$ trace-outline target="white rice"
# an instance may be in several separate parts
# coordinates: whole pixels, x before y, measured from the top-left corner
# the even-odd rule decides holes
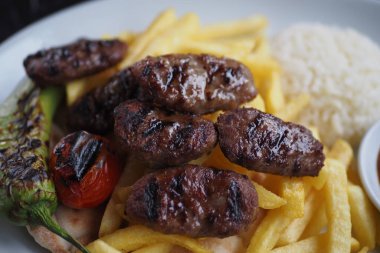
[[[319,127],[322,141],[330,146],[338,138],[344,138],[350,141],[353,145],[357,145],[364,133],[376,120],[380,119],[380,49],[376,44],[366,37],[351,29],[343,29],[316,24],[297,24],[285,30],[274,37],[272,41],[272,51],[275,57],[280,63],[283,70],[282,79],[284,89],[287,99],[303,92],[311,94],[311,101],[309,105],[303,112],[299,120],[303,125],[313,125]]]

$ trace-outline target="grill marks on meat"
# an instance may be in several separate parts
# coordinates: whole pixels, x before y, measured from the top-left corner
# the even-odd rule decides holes
[[[218,118],[217,125],[220,146],[224,154],[230,161],[250,169],[262,172],[287,176],[316,176],[322,167],[325,158],[323,152],[323,147],[321,143],[313,137],[311,132],[303,126],[291,123],[284,122],[278,118],[255,109],[248,109],[244,108],[224,113]]]
[[[150,104],[167,110],[191,114],[201,114],[221,109],[225,110],[236,108],[242,103],[254,98],[257,94],[252,77],[248,69],[240,63],[231,59],[219,58],[207,55],[190,55],[175,54],[156,57],[148,57],[141,61],[122,71],[112,78],[104,87],[100,87],[90,92],[80,99],[71,108],[70,118],[72,128],[76,130],[82,129],[97,133],[104,133],[112,129],[113,123],[113,109],[121,103],[133,97]],[[156,127],[160,127],[159,122]]]
[[[147,102],[155,106],[178,112],[196,114],[203,114],[219,110],[229,110],[237,108],[240,104],[253,99],[257,94],[251,73],[244,65],[234,60],[225,58],[219,58],[209,55],[177,54],[171,54],[157,57],[148,57],[130,67],[131,72],[139,87],[137,97],[141,101]]]
[[[247,177],[231,171],[218,170],[200,166],[186,165],[181,167],[162,170],[145,176],[136,182],[132,187],[131,192],[126,202],[125,212],[129,221],[142,224],[165,233],[183,234],[194,237],[214,236],[219,237],[227,237],[241,232],[254,221],[258,207],[257,193],[253,185]]]
[[[119,40],[95,40],[81,39],[76,42],[64,46],[51,48],[46,50],[42,50],[28,56],[24,61],[24,66],[29,77],[37,83],[43,85],[56,85],[61,84],[99,72],[108,68],[116,64],[121,61],[125,54],[128,46]]]
[[[105,86],[99,87],[88,93],[78,100],[70,108],[70,125],[72,129],[79,130],[86,130],[95,133],[105,133],[113,129],[114,120],[113,115],[114,108],[124,101],[133,97],[136,89],[134,81],[132,83],[129,69],[121,71],[112,77]]]
[[[188,115],[169,114],[166,112],[154,109],[136,100],[131,100],[123,103],[115,109],[115,125],[114,130],[115,134],[121,141],[127,152],[132,152],[140,158],[156,164],[167,165],[179,165],[195,159],[212,150],[216,144],[217,140],[217,133],[213,123],[200,117]]]

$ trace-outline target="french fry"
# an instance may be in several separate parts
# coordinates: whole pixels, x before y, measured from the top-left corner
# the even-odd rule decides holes
[[[306,253],[304,252],[311,253],[316,253],[325,252],[326,250],[326,244],[328,239],[328,235],[325,233],[326,234],[322,234],[310,237],[307,238],[275,249],[270,252],[275,253]],[[349,252],[355,252],[359,250],[360,246],[359,242],[354,238],[351,238],[350,242],[351,246],[351,251]]]
[[[358,240],[362,246],[366,246],[370,249],[374,249],[376,242],[376,220],[375,213],[376,211],[369,200],[365,193],[361,187],[350,184],[348,187],[348,195],[349,199],[351,216],[353,233]]]
[[[247,43],[251,43],[253,44],[253,48],[251,49],[254,49],[257,42],[258,37],[262,35],[264,31],[259,31],[256,33],[250,33],[242,34],[234,36],[221,37],[217,38],[205,38],[201,39],[197,38],[197,35],[194,36],[195,41],[196,40],[207,41],[213,41],[228,44],[235,46],[237,46],[242,42]],[[250,47],[252,46],[251,44]]]
[[[263,99],[259,93],[253,100],[246,102],[239,106],[242,108],[255,108],[263,112],[265,112],[265,103]],[[219,110],[213,113],[203,115],[203,118],[207,119],[215,123],[220,114],[221,114],[224,112]]]
[[[143,33],[137,37],[133,43],[129,48],[127,57],[123,60],[120,65],[122,69],[130,65],[136,61],[144,57],[145,55],[143,52],[144,50],[152,40],[170,26],[176,21],[176,17],[174,9],[168,9],[159,15]]]
[[[182,44],[186,41],[192,36],[199,30],[199,17],[192,13],[188,13],[175,22],[165,30],[161,34],[151,41],[147,47],[143,52],[138,58],[143,58],[148,55],[155,56],[170,53],[175,53],[179,52],[182,48]]]
[[[304,193],[303,182],[298,179],[292,179],[284,178],[284,179],[281,185],[280,194],[287,202],[287,204],[277,209],[270,210],[257,229],[252,237],[247,250],[247,253],[258,253],[267,252],[273,249],[277,242],[283,230],[291,223],[292,219],[299,217],[302,217],[303,213]]]
[[[286,205],[282,207],[284,210],[284,214],[293,219],[296,218],[300,218],[304,216],[304,207],[305,193],[304,184],[302,180],[297,178],[284,178],[280,190],[280,195],[287,201]]]
[[[123,220],[126,220],[127,218],[125,214],[125,203],[118,203],[116,204],[115,205],[115,209],[118,215],[118,216],[123,218]]]
[[[232,51],[231,53],[231,48],[226,45],[224,45],[220,43],[213,42],[213,43],[206,41],[183,41],[181,44],[181,49],[178,51],[181,53],[193,53],[198,54],[205,53],[221,57],[222,56],[224,56],[231,57]]]
[[[139,34],[132,32],[125,31],[121,33],[117,36],[120,40],[121,40],[125,42],[130,44],[134,42],[133,41],[139,36]]]
[[[139,225],[135,225],[137,226],[132,226],[122,229],[116,231],[99,239],[105,242],[115,248],[122,251],[127,252],[133,251],[149,245],[160,243],[167,243],[180,246],[190,250],[191,251],[197,253],[211,253],[210,251],[203,248],[197,240],[185,236],[175,235],[169,235],[160,233]]]
[[[240,107],[243,108],[255,108],[263,112],[265,112],[265,103],[261,95],[259,94],[252,100],[242,104]]]
[[[66,92],[66,102],[68,106],[72,105],[74,102],[86,93],[95,88],[104,85],[108,80],[111,76],[117,72],[117,67],[113,67],[105,70],[99,73],[92,76],[80,79],[70,82],[65,86]]]
[[[234,51],[237,51],[247,53],[251,53],[253,50],[255,46],[255,39],[251,38],[247,38],[247,39],[242,38],[238,40],[218,40],[218,42],[229,47],[234,49]]]
[[[87,249],[92,253],[122,253],[122,252],[114,248],[103,241],[99,240],[97,240],[87,245]]]
[[[303,239],[317,235],[321,233],[322,229],[326,227],[327,223],[327,219],[324,202],[320,202],[322,203],[319,203],[319,206],[310,222],[305,229],[301,237],[301,239]]]
[[[260,34],[257,39],[256,44],[254,50],[256,54],[269,55],[270,53],[270,48],[269,44],[268,39],[264,34]]]
[[[253,183],[257,192],[258,196],[259,206],[260,207],[264,209],[273,209],[278,208],[286,204],[287,203],[285,199],[280,197],[279,196],[264,188],[264,187],[257,183],[253,181]]]
[[[266,173],[258,172],[253,172],[251,175],[251,180],[252,180],[257,183],[261,185],[265,188],[263,184],[266,182],[268,175]],[[270,191],[274,193],[272,190]]]
[[[366,253],[370,250],[369,249],[368,247],[364,247],[357,253]]]
[[[209,155],[210,154],[204,154],[204,155],[196,159],[189,162],[188,162],[189,164],[200,165],[204,164],[204,162],[208,159]]]
[[[240,237],[235,235],[236,236],[232,236],[225,238],[221,238],[211,237],[203,238],[199,239],[199,243],[205,248],[208,249],[213,252],[238,253],[243,252],[244,248],[242,240]]]
[[[352,237],[351,240],[351,252],[355,252],[359,251],[360,247],[360,245],[359,241]]]
[[[313,126],[309,126],[308,129],[311,131],[314,138],[320,141],[320,136],[318,128]]]
[[[262,221],[266,216],[268,212],[267,210],[260,208],[257,211],[255,220],[250,224],[248,226],[246,230],[239,234],[239,237],[242,238],[244,246],[244,250],[246,250],[247,246],[249,243],[252,237],[260,225]]]
[[[267,112],[273,114],[275,114],[282,109],[285,105],[285,99],[282,88],[280,80],[280,76],[278,72],[273,72],[267,82],[259,90],[263,97],[266,105]]]
[[[283,177],[279,175],[269,174],[265,174],[265,176],[264,180],[259,184],[263,185],[266,189],[270,189],[270,191],[278,195],[280,194],[280,189],[283,181]]]
[[[130,159],[127,163],[127,165],[124,170],[113,193],[112,194],[104,212],[100,226],[99,233],[99,237],[102,237],[115,231],[120,227],[123,221],[123,217],[119,215],[119,211],[117,207],[121,200],[118,195],[119,195],[118,189],[120,189],[120,187],[132,185],[134,182],[144,174],[145,165],[141,162],[137,160]]]
[[[290,223],[292,219],[287,216],[284,213],[283,207],[276,209],[270,210],[261,223],[255,232],[251,240],[247,249],[247,253],[259,253],[268,252],[273,249],[277,242],[279,238],[281,233]]]
[[[158,243],[156,244],[150,245],[142,248],[132,252],[136,253],[170,253],[173,247],[174,246],[168,243]]]
[[[202,41],[186,40],[181,42],[181,45],[177,52],[182,53],[193,53],[200,54],[204,53],[213,55],[221,57],[228,57],[234,59],[239,60],[243,57],[251,52],[253,47],[246,43],[242,43],[244,44],[239,46],[239,44],[235,42],[234,44],[229,43],[223,43],[212,41]]]
[[[107,204],[107,205],[102,218],[101,223],[99,230],[99,237],[101,237],[111,233],[115,231],[119,228],[122,223],[123,219],[119,214],[117,209],[116,206],[117,203],[114,198],[111,197],[111,198]]]
[[[252,53],[240,59],[241,62],[247,66],[253,75],[255,79],[255,84],[259,92],[263,97],[265,102],[267,103],[266,98],[265,100],[263,89],[265,89],[266,84],[271,77],[272,73],[277,72],[279,72],[279,66],[277,62],[272,58],[269,56],[260,55]]]
[[[312,218],[313,218],[314,214],[318,209],[321,202],[321,195],[316,192],[318,191],[312,190],[305,200],[304,211],[304,216],[300,218],[294,219],[289,225],[283,232],[280,237],[277,244],[278,246],[282,246],[293,243],[299,240],[304,230],[309,223]]]
[[[353,158],[353,150],[349,143],[344,140],[340,139],[335,142],[328,155],[330,157],[329,158],[337,160],[341,162],[347,170]]]
[[[333,166],[328,167],[329,176],[327,179],[324,190],[326,205],[326,212],[328,220],[328,231],[329,239],[327,245],[327,252],[350,252],[351,224],[350,209],[347,192],[347,177],[346,170],[340,162],[336,162]]]
[[[270,252],[275,253],[306,253],[304,252],[311,253],[316,253],[325,252],[326,248],[326,243],[328,239],[326,234],[320,234],[322,235],[318,235],[301,240],[275,249]]]
[[[230,162],[224,155],[222,151],[221,150],[219,145],[217,145],[203,164],[204,166],[209,167],[213,167],[221,169],[225,169],[232,170],[238,173],[246,175],[250,177],[250,176],[252,172],[243,167],[240,166]]]
[[[206,26],[206,27],[202,28],[196,36],[197,39],[210,39],[230,37],[242,35],[247,34],[259,33],[266,27],[268,23],[267,19],[263,16],[255,16],[249,18],[236,21],[229,22]]]
[[[276,111],[274,111],[274,115],[280,118],[285,121],[292,121],[296,120],[299,115],[304,109],[308,104],[310,100],[310,96],[307,94],[301,94],[286,102],[284,106]]]
[[[211,121],[215,123],[216,121],[217,123],[217,118],[224,112],[220,110],[217,111],[212,113],[206,114],[202,116],[203,118]]]
[[[329,176],[329,172],[330,168],[335,166],[337,163],[341,163],[339,161],[327,158],[326,160],[325,158],[325,164],[320,171],[317,177],[311,177],[307,176],[303,178],[304,183],[310,185],[317,190],[321,190],[325,184]]]
[[[125,203],[126,200],[131,191],[131,187],[129,186],[125,186],[123,187],[118,187],[113,191],[117,194],[116,195],[118,201],[116,202],[121,203]]]

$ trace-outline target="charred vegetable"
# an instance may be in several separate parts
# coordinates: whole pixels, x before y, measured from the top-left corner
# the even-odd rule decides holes
[[[1,106],[0,117],[0,212],[5,214],[10,220],[19,225],[34,224],[39,224],[43,225],[53,232],[59,235],[74,245],[83,252],[88,252],[88,250],[75,240],[52,219],[52,215],[57,207],[57,200],[54,185],[49,175],[46,160],[48,156],[48,147],[47,147],[53,114],[58,104],[60,93],[56,88],[50,88],[42,91],[31,83],[29,81],[22,89],[16,90],[15,94]]]
[[[95,207],[102,203],[109,197],[117,183],[121,174],[123,164],[112,147],[109,141],[103,137],[83,131],[79,131],[66,136],[59,141],[52,152],[50,159],[50,164],[59,200],[67,206],[78,209]]]

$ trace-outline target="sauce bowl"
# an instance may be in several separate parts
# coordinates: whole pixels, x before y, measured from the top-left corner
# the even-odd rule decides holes
[[[368,130],[361,142],[358,155],[359,169],[359,174],[363,185],[370,199],[375,206],[380,212],[380,189],[379,172],[379,168],[377,168],[377,161],[380,150],[380,120]]]

